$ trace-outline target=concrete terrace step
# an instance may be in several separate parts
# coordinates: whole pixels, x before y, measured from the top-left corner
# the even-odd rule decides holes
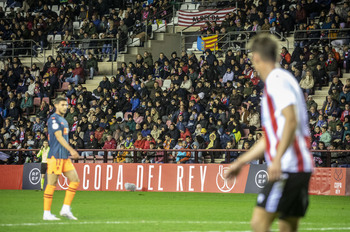
[[[327,87],[323,87],[322,90],[316,90],[314,95],[313,96],[314,101],[318,104],[318,109],[321,109],[325,100],[328,95],[328,92],[330,87],[332,83],[330,82],[328,86]],[[350,78],[350,73],[344,73],[343,74],[343,78],[340,78],[340,79],[344,85],[345,84],[347,79]],[[344,70],[342,71],[344,72]]]

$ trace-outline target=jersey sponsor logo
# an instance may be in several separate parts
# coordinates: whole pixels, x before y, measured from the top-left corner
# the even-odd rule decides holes
[[[65,127],[63,133],[64,135],[68,135],[68,128]]]
[[[41,179],[41,173],[39,169],[38,168],[34,168],[30,171],[29,176],[29,180],[31,184],[35,185],[39,183]]]
[[[61,188],[66,190],[67,188],[68,190],[68,186],[69,186],[67,177],[62,173],[62,180],[63,178],[62,184],[59,177],[58,180],[58,184]]]
[[[264,188],[267,183],[269,178],[268,174],[265,170],[261,170],[258,172],[257,173],[255,177],[255,184],[260,188]]]
[[[224,172],[229,169],[229,167],[225,167],[224,169],[223,165],[220,165],[219,168],[219,170],[216,177],[216,184],[218,188],[221,192],[230,192],[234,187],[236,183],[236,177],[232,180],[228,180],[223,177]]]

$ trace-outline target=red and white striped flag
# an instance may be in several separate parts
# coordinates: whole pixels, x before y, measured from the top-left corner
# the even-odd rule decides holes
[[[180,10],[179,12],[179,16],[178,25],[181,26],[191,26],[193,23],[198,22],[192,26],[200,26],[204,25],[205,22],[210,21],[216,21],[218,25],[219,24],[223,23],[222,22],[225,18],[226,14],[236,11],[236,9],[234,8],[226,8],[218,11],[216,10],[218,9],[209,9],[201,11],[196,12],[192,12]],[[216,12],[215,14],[213,13]]]

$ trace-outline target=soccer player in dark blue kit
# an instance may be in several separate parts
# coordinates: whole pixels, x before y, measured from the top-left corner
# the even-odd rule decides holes
[[[70,159],[68,158],[69,154],[76,160],[79,156],[78,152],[69,145],[68,140],[69,127],[67,122],[64,117],[67,111],[68,105],[67,100],[61,96],[55,99],[54,105],[56,109],[55,113],[51,115],[48,121],[48,126],[50,150],[48,155],[47,164],[47,178],[48,182],[44,192],[44,211],[43,220],[61,220],[51,213],[51,207],[53,195],[55,190],[58,178],[62,173],[67,177],[70,183],[66,193],[63,206],[60,212],[60,215],[72,220],[78,220],[73,215],[71,211],[70,206],[76,191],[79,185],[79,179],[76,171]]]

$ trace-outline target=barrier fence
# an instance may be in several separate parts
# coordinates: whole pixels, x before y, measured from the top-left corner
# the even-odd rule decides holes
[[[125,184],[130,183],[135,184],[137,191],[168,192],[201,192],[224,193],[258,193],[265,186],[268,181],[268,174],[266,169],[266,165],[257,165],[249,164],[243,167],[239,176],[231,180],[224,179],[223,175],[229,164],[128,164],[104,163],[98,164],[76,163],[74,164],[80,179],[79,191],[125,191]],[[317,195],[332,195],[339,196],[350,195],[350,168],[315,168],[315,169],[310,181],[309,193]],[[41,182],[40,163],[27,163],[23,165],[0,165],[0,189],[40,189]],[[68,189],[68,179],[62,174],[58,180],[57,190],[64,190]]]
[[[126,160],[122,163],[141,163],[143,159],[149,160],[157,158],[161,158],[159,163],[176,163],[176,157],[179,152],[185,152],[188,158],[185,163],[207,163],[213,160],[217,163],[229,163],[231,162],[245,152],[247,150],[241,149],[141,149],[76,149],[80,155],[80,157],[72,162],[77,163],[117,163],[119,158]],[[345,167],[350,167],[350,150],[310,150],[311,154],[317,159],[321,159],[323,163],[318,163],[317,166],[328,167],[334,166]],[[31,158],[35,157],[35,153],[39,151],[39,149],[0,149],[0,152],[9,156],[16,156],[16,164],[22,164],[26,162],[34,162]],[[256,160],[256,163],[262,164],[264,159]],[[93,152],[88,154],[83,152],[89,152]]]

